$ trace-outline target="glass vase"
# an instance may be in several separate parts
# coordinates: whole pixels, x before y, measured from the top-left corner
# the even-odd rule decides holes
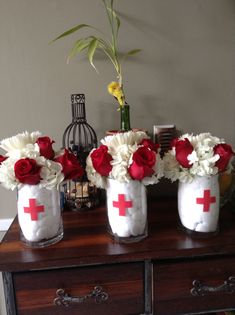
[[[124,104],[126,105],[120,106],[120,130],[123,132],[131,130],[130,119],[130,106],[128,104]]]
[[[18,212],[18,219],[21,231],[21,240],[27,245],[31,247],[43,247],[59,242],[63,237],[63,228],[60,205],[60,196],[59,191],[55,189],[49,190],[41,188],[37,185],[22,185],[18,191],[18,198],[17,202]]]
[[[106,192],[107,196],[107,205],[108,223],[109,231],[113,238],[117,241],[121,243],[130,243],[137,242],[147,237],[147,207],[146,188],[141,182],[137,181],[131,181],[127,183],[121,183],[116,180],[112,179],[108,179]]]
[[[179,182],[178,191],[178,208],[180,221],[182,226],[187,232],[196,236],[206,236],[215,234],[218,230],[219,209],[220,201],[219,186],[218,179],[218,175],[214,175],[212,176],[198,176],[190,183],[185,183]]]

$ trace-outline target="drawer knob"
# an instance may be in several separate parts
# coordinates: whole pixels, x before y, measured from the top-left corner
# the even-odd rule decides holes
[[[66,293],[64,289],[61,289],[61,288],[56,291],[56,297],[54,300],[54,304],[57,306],[61,306],[68,307],[72,304],[79,304],[84,303],[86,300],[91,299],[95,299],[93,300],[97,303],[100,303],[106,301],[108,298],[109,297],[107,293],[102,290],[104,289],[100,286],[95,286],[93,290],[93,291],[86,295],[81,297],[71,296],[67,293]]]
[[[224,283],[216,287],[207,285],[202,282],[198,280],[194,280],[192,284],[193,284],[193,288],[191,290],[191,294],[195,296],[201,296],[205,295],[209,293],[221,292],[226,293],[234,293],[235,291],[235,277],[233,276],[232,276],[227,279],[229,280],[224,281]]]

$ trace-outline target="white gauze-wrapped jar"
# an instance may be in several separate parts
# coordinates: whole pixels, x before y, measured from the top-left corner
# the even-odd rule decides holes
[[[179,182],[178,193],[178,207],[179,215],[182,226],[191,231],[206,233],[213,233],[217,231],[218,227],[219,211],[220,197],[219,190],[218,175],[211,176],[198,176],[190,183],[185,183]]]
[[[63,228],[60,205],[60,195],[58,190],[54,189],[50,190],[43,188],[41,188],[37,185],[22,185],[18,190],[18,198],[17,202],[18,210],[18,219],[21,230],[21,238],[24,243],[32,247],[44,247],[55,243],[62,239],[63,235]]]
[[[115,240],[126,243],[136,242],[141,240],[147,236],[147,209],[146,188],[140,181],[136,181],[132,180],[127,183],[121,183],[116,180],[112,179],[107,179],[107,188],[106,192],[107,196],[107,211],[108,215],[109,229]]]

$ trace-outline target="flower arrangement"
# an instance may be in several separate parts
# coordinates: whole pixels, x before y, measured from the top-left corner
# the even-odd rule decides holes
[[[83,175],[83,170],[74,154],[70,152],[66,149],[58,153],[54,152],[53,145],[54,141],[46,136],[41,136],[41,133],[37,131],[30,133],[26,131],[10,138],[5,139],[0,142],[0,147],[6,151],[6,154],[0,156],[0,182],[5,188],[13,190],[16,188],[20,188],[23,184],[34,185],[39,185],[39,187],[49,189],[58,188],[60,183],[65,180],[78,178]]]
[[[230,173],[232,169],[232,158],[234,153],[230,145],[226,144],[224,140],[213,136],[209,133],[202,133],[198,135],[185,134],[178,138],[174,139],[172,142],[172,148],[163,156],[164,166],[164,173],[166,178],[171,179],[172,182],[178,180],[181,182],[191,182],[197,176],[209,176],[224,172]]]
[[[145,185],[153,184],[158,182],[159,178],[163,176],[163,163],[159,154],[159,146],[151,141],[145,132],[139,131],[136,132],[132,131],[122,133],[118,133],[112,136],[108,136],[101,140],[101,144],[100,147],[91,151],[87,159],[87,165],[86,169],[89,180],[94,183],[97,187],[106,188],[107,184],[107,178],[114,179],[122,183],[126,183],[132,180],[136,180],[140,181]]]
[[[108,86],[108,90],[111,95],[113,95],[118,102],[120,108],[126,104],[126,98],[124,92],[123,86],[122,63],[128,56],[134,55],[140,51],[140,49],[134,49],[122,54],[118,51],[118,39],[119,31],[121,23],[119,18],[113,7],[114,0],[102,0],[104,5],[107,18],[110,27],[111,35],[109,39],[104,32],[93,26],[86,24],[80,24],[68,30],[54,39],[52,42],[65,37],[74,33],[82,29],[87,28],[94,30],[99,35],[92,35],[82,38],[77,39],[74,44],[73,48],[71,50],[67,59],[67,63],[73,57],[77,54],[82,52],[87,51],[88,60],[93,68],[98,72],[93,62],[94,56],[97,50],[101,51],[110,61],[114,67],[117,75],[117,81],[111,82]]]

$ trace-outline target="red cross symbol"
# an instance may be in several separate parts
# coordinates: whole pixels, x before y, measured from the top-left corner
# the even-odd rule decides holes
[[[125,201],[125,195],[123,194],[118,194],[118,201],[113,201],[113,207],[115,207],[119,208],[119,216],[125,216],[126,214],[126,208],[131,208],[133,205],[132,201]]]
[[[203,198],[196,198],[196,203],[198,204],[202,204],[203,206],[203,212],[209,212],[210,208],[210,204],[216,202],[216,197],[214,196],[210,196],[210,190],[204,190],[204,193]]]
[[[32,198],[32,200],[30,197],[29,202],[29,207],[24,207],[24,213],[29,213],[31,216],[31,220],[33,221],[37,221],[38,219],[38,213],[40,212],[44,212],[44,206],[42,205],[37,206],[36,203],[36,199]]]

